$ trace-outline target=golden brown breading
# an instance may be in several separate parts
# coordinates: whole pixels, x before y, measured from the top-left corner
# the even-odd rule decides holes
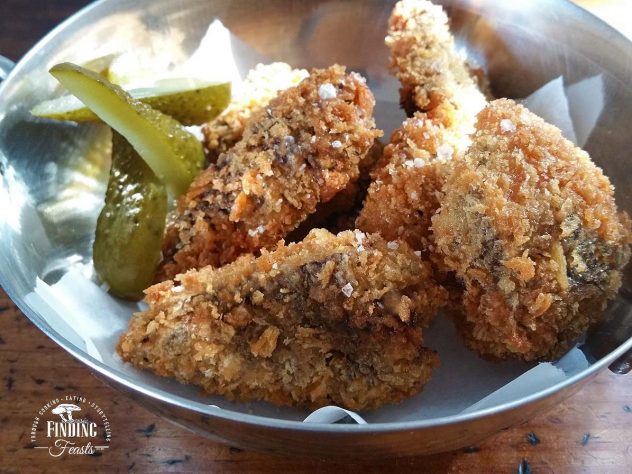
[[[349,231],[336,235],[316,228],[302,243],[280,246],[272,252],[263,250],[260,257],[244,256],[233,263],[218,269],[207,267],[178,276],[179,287],[169,280],[146,290],[149,309],[134,316],[116,349],[125,361],[163,376],[175,376],[180,382],[198,384],[208,392],[239,400],[265,400],[278,405],[294,405],[312,408],[333,404],[356,410],[365,410],[400,401],[420,391],[439,362],[436,353],[422,347],[422,329],[445,299],[445,291],[431,281],[429,267],[404,244],[388,243],[378,236]]]
[[[302,224],[287,236],[286,241],[291,242],[301,241],[313,228],[323,228],[335,234],[347,230],[352,230],[356,228],[355,221],[363,205],[371,180],[371,172],[383,154],[384,145],[377,139],[359,165],[359,177],[357,181],[352,182],[329,202],[319,204],[315,212],[308,217]]]
[[[437,265],[441,260],[435,256],[431,233],[431,217],[439,207],[441,191],[447,173],[452,165],[453,156],[463,145],[463,138],[460,134],[436,124],[421,113],[416,113],[414,117],[406,120],[401,127],[394,132],[382,158],[373,172],[373,181],[369,187],[368,194],[356,223],[358,228],[366,232],[379,233],[387,240],[403,239],[415,250],[422,252],[424,258],[430,258]]]
[[[467,344],[483,356],[529,360],[556,359],[569,348],[570,343],[601,317],[608,300],[614,298],[621,284],[621,271],[629,259],[631,238],[629,220],[617,211],[610,182],[584,152],[563,138],[559,130],[510,100],[502,99],[493,102],[479,114],[472,147],[456,165],[446,183],[440,211],[432,218],[435,242],[444,256],[444,261],[464,283],[463,311],[457,318],[457,325]]]
[[[228,107],[216,118],[203,127],[204,143],[209,162],[215,162],[220,155],[235,145],[242,137],[247,121],[256,113],[265,107],[280,91],[298,85],[309,73],[303,69],[293,69],[287,64],[279,62],[265,65],[259,64],[249,72],[243,83],[238,86]]]
[[[342,66],[333,66],[324,70],[313,70],[310,76],[296,87],[285,90],[249,122],[242,140],[196,178],[188,192],[179,202],[180,217],[168,229],[163,250],[164,260],[159,271],[158,280],[168,279],[191,268],[200,268],[206,265],[220,266],[235,260],[239,255],[274,245],[314,212],[319,203],[327,202],[359,177],[359,164],[381,132],[376,129],[372,115],[374,99],[363,78],[355,73],[347,74]]]
[[[356,223],[359,228],[368,232],[378,232],[388,239],[403,239],[414,249],[422,252],[425,258],[430,258],[437,269],[444,270],[440,256],[434,251],[430,219],[438,208],[441,190],[454,158],[466,150],[470,142],[468,134],[473,131],[476,114],[485,104],[485,97],[472,77],[464,59],[456,52],[453,38],[448,28],[446,15],[440,6],[421,0],[405,0],[396,4],[390,20],[390,27],[386,42],[391,49],[391,65],[402,84],[402,100],[409,113],[420,109],[395,132],[373,174],[374,180],[370,187],[362,210]]]
[[[295,229],[286,236],[285,240],[288,242],[299,242],[305,238],[312,229],[318,228],[322,228],[334,233],[339,233],[332,228],[336,225],[337,220],[353,214],[362,193],[360,182],[359,180],[351,183],[328,202],[319,204],[314,212]],[[350,230],[355,229],[355,224],[350,228],[340,230]]]
[[[443,263],[443,256],[436,250],[431,225],[431,218],[439,208],[442,195],[442,188],[457,156],[461,153],[469,140],[458,131],[438,125],[418,111],[413,117],[405,121],[399,129],[395,130],[381,160],[373,171],[374,180],[369,187],[364,204],[356,221],[357,228],[370,233],[378,233],[388,240],[404,241],[432,265],[434,277],[449,293],[447,307],[443,309],[449,312],[460,311],[463,289],[453,274]]]
[[[402,105],[410,116],[416,111],[426,112],[430,118],[447,127],[459,127],[468,132],[473,124],[473,117],[485,105],[485,97],[479,88],[478,79],[479,75],[472,73],[463,56],[456,51],[454,40],[449,30],[447,16],[441,7],[425,0],[402,0],[396,4],[389,22],[389,28],[386,43],[391,51],[391,68],[401,83],[400,98]]]

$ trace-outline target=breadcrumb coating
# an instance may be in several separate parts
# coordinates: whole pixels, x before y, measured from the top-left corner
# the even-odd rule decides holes
[[[246,124],[251,117],[266,106],[280,91],[297,85],[309,75],[305,69],[293,69],[289,64],[277,62],[270,64],[259,64],[249,72],[243,83],[238,86],[228,107],[216,118],[203,127],[204,144],[209,162],[215,162],[220,155],[230,149],[242,138]]]
[[[430,118],[447,127],[458,127],[469,133],[473,123],[473,118],[484,106],[486,102],[485,96],[480,89],[479,78],[484,77],[478,72],[473,72],[468,66],[464,57],[456,51],[454,39],[449,30],[448,18],[442,7],[425,0],[402,0],[396,4],[390,19],[386,43],[391,52],[390,67],[401,83],[400,96],[401,104],[410,116],[416,111],[426,112]]]
[[[343,231],[356,229],[355,222],[363,205],[371,180],[371,173],[383,155],[384,145],[377,139],[359,165],[359,177],[357,181],[352,182],[329,202],[320,204],[315,212],[308,217],[301,225],[287,236],[286,240],[290,242],[297,242],[301,240],[314,228],[323,228],[335,234]]]
[[[585,152],[563,138],[559,130],[511,100],[501,99],[493,102],[479,114],[472,147],[456,164],[444,187],[444,196],[439,210],[432,220],[435,240],[447,266],[455,271],[465,287],[462,311],[457,316],[457,325],[468,346],[483,356],[495,358],[516,358],[526,360],[552,360],[564,355],[573,341],[601,317],[608,301],[614,298],[621,284],[621,271],[629,260],[631,236],[629,217],[617,212],[612,184]]]
[[[162,262],[157,280],[169,279],[191,268],[200,268],[206,265],[220,266],[233,261],[240,255],[275,245],[317,209],[317,204],[327,202],[359,178],[359,164],[381,133],[376,127],[372,116],[374,99],[363,78],[356,73],[346,74],[343,66],[334,66],[322,70],[316,69],[296,87],[281,92],[266,108],[255,115],[248,124],[242,140],[212,164],[194,180],[188,192],[178,201],[179,217],[167,229]]]
[[[359,228],[368,232],[378,232],[388,239],[402,239],[432,261],[436,270],[443,274],[445,269],[432,241],[431,218],[438,208],[445,177],[450,171],[454,159],[466,150],[470,143],[469,133],[473,132],[476,114],[486,103],[484,94],[480,91],[463,58],[456,52],[453,38],[448,28],[446,16],[442,8],[429,2],[405,0],[397,3],[392,14],[386,43],[391,49],[391,66],[402,83],[402,101],[412,117],[394,132],[381,160],[373,173],[374,180],[369,187],[367,197],[356,223]],[[441,280],[448,276],[437,274]]]
[[[356,223],[358,228],[366,232],[378,233],[388,240],[404,240],[415,250],[420,251],[425,258],[431,258],[436,264],[440,264],[441,257],[435,255],[431,232],[431,218],[440,205],[441,191],[446,175],[451,167],[454,157],[463,146],[463,138],[459,133],[436,124],[424,114],[417,113],[411,118],[406,120],[400,128],[393,133],[390,144],[386,146],[383,156],[373,172],[373,181],[369,187],[368,194]]]
[[[400,401],[420,391],[439,362],[436,353],[422,347],[422,331],[445,298],[445,291],[431,281],[429,267],[404,244],[387,243],[380,236],[348,231],[337,236],[317,228],[303,242],[284,246],[282,241],[274,251],[263,250],[259,258],[249,255],[219,269],[209,267],[179,275],[175,281],[165,281],[146,290],[148,310],[134,315],[117,348],[122,358],[140,368],[149,369],[162,376],[175,376],[180,382],[196,384],[208,392],[236,400],[264,400],[277,405],[293,405],[310,408],[334,404],[354,410],[367,410]]]

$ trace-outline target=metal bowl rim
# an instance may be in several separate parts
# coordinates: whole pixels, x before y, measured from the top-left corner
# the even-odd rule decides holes
[[[329,424],[307,423],[247,414],[226,409],[221,409],[185,398],[160,389],[156,389],[135,381],[127,375],[102,363],[73,345],[45,324],[40,316],[20,298],[14,292],[7,283],[6,271],[0,268],[0,285],[20,310],[46,335],[71,355],[106,378],[146,396],[169,405],[224,420],[266,428],[284,429],[308,432],[339,434],[367,434],[426,429],[471,421],[506,412],[525,406],[546,398],[589,377],[598,372],[632,349],[632,336],[617,348],[583,371],[559,383],[523,398],[472,412],[416,421],[412,421],[360,424]],[[27,62],[59,34],[81,17],[109,2],[109,0],[98,0],[83,8],[56,26],[22,57],[8,76],[0,85],[0,99],[4,89],[20,72]],[[583,16],[611,39],[632,51],[632,42],[621,33],[593,14],[568,0],[563,0],[567,7],[574,11],[575,15]]]

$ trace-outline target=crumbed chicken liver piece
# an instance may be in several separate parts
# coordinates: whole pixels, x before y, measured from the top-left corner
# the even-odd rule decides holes
[[[323,70],[313,70],[308,78],[295,87],[283,91],[250,120],[241,140],[194,180],[189,190],[178,203],[179,215],[168,227],[163,248],[163,260],[156,280],[163,281],[192,268],[200,268],[206,265],[220,266],[233,261],[240,255],[275,245],[317,209],[319,203],[327,202],[358,179],[360,163],[381,133],[377,130],[372,116],[374,99],[363,78],[355,73],[346,74],[344,67],[334,66]]]
[[[398,402],[419,392],[430,377],[432,369],[438,365],[438,355],[422,346],[423,330],[445,299],[445,291],[432,281],[430,269],[406,244],[389,243],[376,235],[367,235],[359,231],[346,231],[336,236],[322,229],[315,229],[300,243],[279,246],[273,251],[263,250],[261,257],[243,256],[233,263],[220,268],[208,267],[180,275],[174,280],[158,284],[146,290],[149,309],[134,316],[118,344],[118,351],[124,360],[138,367],[202,387],[206,392],[237,400],[264,400],[277,405],[291,405],[313,408],[334,404],[355,410],[375,409],[385,404]]]

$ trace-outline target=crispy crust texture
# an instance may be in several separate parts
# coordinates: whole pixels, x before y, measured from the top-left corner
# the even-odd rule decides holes
[[[402,103],[411,117],[394,132],[375,171],[363,208],[356,222],[358,228],[368,232],[378,232],[388,240],[402,239],[432,261],[440,281],[447,278],[441,256],[435,250],[431,229],[431,217],[439,208],[442,187],[456,157],[463,153],[470,144],[469,133],[473,132],[477,112],[484,107],[486,100],[463,58],[456,52],[453,38],[448,27],[446,14],[441,7],[422,0],[403,0],[396,4],[391,17],[386,42],[391,50],[391,66],[401,83]]]
[[[371,233],[378,233],[388,240],[403,240],[415,250],[421,251],[423,256],[439,263],[441,258],[435,255],[431,232],[431,217],[439,207],[442,187],[455,155],[461,146],[461,138],[460,134],[435,123],[422,113],[416,113],[414,117],[406,120],[401,127],[393,133],[390,144],[386,146],[383,156],[373,173],[373,181],[369,187],[368,194],[356,223],[359,229]]]
[[[355,73],[347,74],[341,65],[322,70],[313,70],[308,78],[295,87],[283,91],[264,109],[254,116],[248,124],[242,140],[197,177],[188,192],[179,201],[179,216],[167,230],[163,253],[164,259],[158,273],[158,280],[169,279],[191,268],[200,268],[206,265],[220,266],[235,260],[239,255],[272,246],[296,227],[317,209],[317,204],[327,202],[358,179],[360,163],[381,132],[376,129],[372,115],[374,99],[363,78]]]
[[[343,231],[356,229],[355,222],[363,206],[371,180],[371,173],[382,156],[384,145],[377,139],[374,144],[360,163],[359,168],[359,179],[349,184],[344,190],[339,193],[329,202],[320,204],[315,212],[308,217],[301,225],[287,236],[286,241],[291,242],[297,242],[301,240],[314,228],[323,228],[335,234]]]
[[[621,271],[629,259],[631,238],[629,218],[617,212],[612,185],[587,154],[563,138],[559,130],[510,100],[502,99],[493,102],[479,114],[472,147],[456,165],[446,183],[440,210],[432,219],[435,241],[447,265],[454,271],[465,286],[462,311],[457,316],[457,325],[468,346],[483,356],[495,358],[516,358],[526,360],[548,360],[557,358],[567,351],[572,341],[600,319],[608,300],[614,298],[621,284]]]
[[[176,282],[167,281],[146,290],[149,310],[135,314],[116,349],[123,359],[142,369],[150,369],[162,376],[175,376],[180,382],[197,384],[207,392],[238,400],[264,400],[279,405],[293,405],[311,408],[334,404],[355,410],[375,409],[385,404],[398,402],[420,391],[439,362],[435,353],[422,347],[422,330],[445,299],[445,291],[431,281],[429,267],[404,244],[396,248],[378,236],[348,231],[335,236],[327,231],[316,229],[300,244],[282,245],[272,252],[264,250],[259,258],[249,255],[219,269],[208,267],[177,276]]]
[[[402,105],[410,116],[416,111],[426,112],[431,119],[448,127],[462,126],[469,128],[475,115],[485,104],[485,97],[480,90],[478,77],[484,77],[473,73],[466,63],[465,58],[456,51],[454,40],[449,30],[447,16],[441,7],[425,0],[402,0],[396,4],[390,19],[386,43],[391,52],[391,68],[401,84],[400,97]]]
[[[230,104],[224,112],[203,127],[204,144],[209,162],[215,162],[221,154],[229,150],[242,138],[246,124],[251,117],[265,107],[271,100],[277,96],[279,91],[295,86],[308,76],[308,72],[303,69],[294,69],[286,63],[274,63],[265,65],[259,64],[250,71],[244,81],[240,86]]]

